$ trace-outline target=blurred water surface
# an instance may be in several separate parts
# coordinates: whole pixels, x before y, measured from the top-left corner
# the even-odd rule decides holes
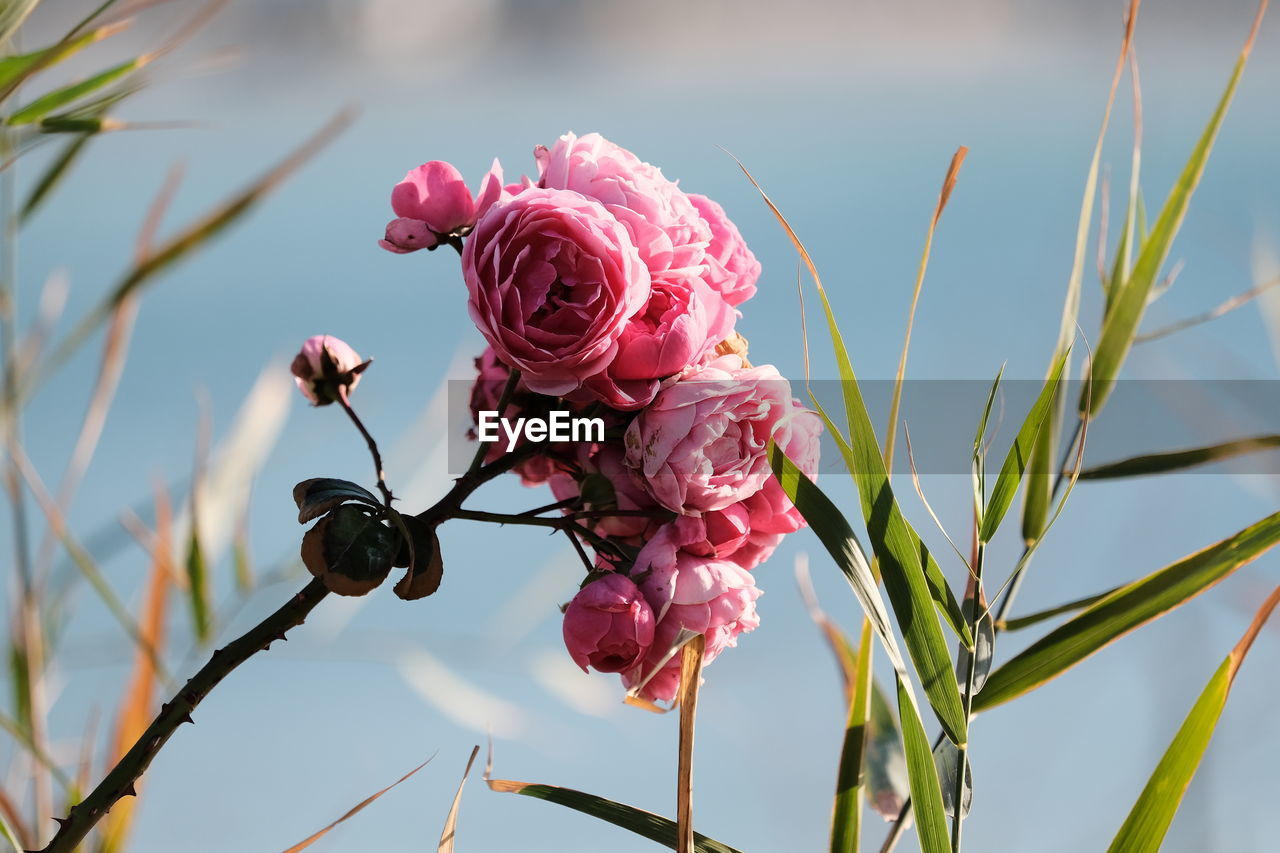
[[[20,261],[28,317],[43,279],[60,269],[70,277],[72,317],[93,303],[128,261],[137,229],[171,162],[185,163],[185,177],[167,222],[180,223],[258,172],[344,104],[360,105],[360,121],[228,237],[168,277],[145,299],[119,397],[72,519],[78,531],[112,530],[122,507],[143,503],[156,477],[179,483],[190,469],[202,396],[222,437],[266,364],[287,357],[308,334],[336,333],[376,360],[357,394],[365,422],[394,450],[389,477],[410,506],[448,485],[435,448],[443,420],[428,403],[446,378],[464,378],[482,343],[467,319],[456,259],[447,252],[397,257],[378,250],[391,184],[425,159],[450,159],[475,181],[497,155],[511,178],[533,168],[531,149],[565,131],[600,131],[726,207],[764,264],[765,276],[740,325],[754,358],[799,381],[803,366],[794,251],[721,145],[747,163],[808,244],[830,290],[861,376],[892,378],[924,230],[950,155],[960,143],[972,150],[935,242],[909,363],[913,378],[987,380],[1007,361],[1007,377],[1041,376],[1057,329],[1082,187],[1120,35],[1118,2],[790,3],[465,2],[240,0],[158,73],[159,83],[127,106],[127,119],[199,121],[195,129],[121,133],[101,141],[25,235]],[[434,844],[470,747],[494,728],[498,776],[572,786],[664,813],[674,813],[676,720],[622,707],[612,678],[575,674],[560,644],[557,605],[572,596],[578,568],[560,539],[455,522],[444,530],[445,584],[438,596],[408,605],[382,590],[364,599],[326,601],[304,628],[236,673],[205,702],[149,771],[135,848],[142,851],[282,850],[434,753],[433,764],[327,838],[315,849],[410,851]],[[1133,635],[1020,702],[977,720],[971,741],[976,795],[965,838],[974,851],[1099,850],[1112,836],[1190,704],[1278,575],[1278,557],[1268,555],[1186,608]],[[697,828],[747,852],[823,849],[843,720],[837,673],[793,586],[793,558],[807,550],[826,609],[853,631],[857,605],[809,533],[797,534],[758,573],[762,626],[708,669],[697,740]],[[1218,475],[1082,486],[1036,561],[1017,610],[1025,613],[1131,580],[1243,527],[1277,507],[1275,477]],[[1268,21],[1175,253],[1187,263],[1173,290],[1148,315],[1153,326],[1204,310],[1253,284],[1255,254],[1278,237],[1280,24]],[[1144,8],[1137,41],[1145,100],[1144,184],[1150,208],[1162,199],[1214,105],[1253,13],[1250,3],[1168,2]],[[1264,807],[1280,751],[1273,715],[1280,647],[1270,630],[1254,650],[1165,850],[1263,851],[1280,830],[1280,815]],[[259,568],[291,557],[301,536],[288,491],[310,475],[369,480],[364,446],[334,410],[308,411],[297,401],[254,488],[250,535]],[[459,850],[651,850],[649,843],[556,806],[489,792],[474,778],[463,800]],[[1128,376],[1166,379],[1277,379],[1273,341],[1253,307],[1133,352]],[[109,712],[131,661],[128,645],[96,600],[81,590],[65,641],[53,724],[68,751],[92,707]],[[77,431],[98,352],[95,344],[38,395],[28,412],[28,451],[53,482]],[[966,478],[936,475],[923,481],[944,522],[962,531],[968,504]],[[148,561],[127,546],[107,566],[112,584],[136,601]],[[229,638],[275,607],[300,580],[261,591],[221,632]],[[477,508],[521,509],[547,501],[508,481],[479,494]],[[118,41],[141,49],[196,4],[176,2]],[[1106,158],[1126,186],[1130,119],[1122,98]],[[903,479],[897,492],[937,554],[950,553]],[[31,25],[32,44],[70,17],[77,4],[55,4]],[[1018,549],[1012,529],[990,554],[997,580],[1010,571]],[[1088,277],[1083,328],[1096,341],[1099,291]],[[822,338],[814,339],[814,376],[833,375]],[[832,475],[829,490],[853,510],[853,488]],[[968,418],[938,410],[931,416],[971,435]],[[1012,634],[996,652],[1005,658],[1028,641]],[[230,567],[222,563],[216,589],[230,597]],[[279,360],[269,383],[290,383]]]

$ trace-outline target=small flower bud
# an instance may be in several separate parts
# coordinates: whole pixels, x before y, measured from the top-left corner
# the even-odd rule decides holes
[[[327,405],[340,399],[341,393],[349,394],[358,383],[360,373],[369,365],[349,345],[337,338],[325,335],[318,335],[308,338],[291,364],[291,370],[300,391],[315,406]]]

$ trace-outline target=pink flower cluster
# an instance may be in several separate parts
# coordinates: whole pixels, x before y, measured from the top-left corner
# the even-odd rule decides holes
[[[772,475],[766,449],[773,440],[810,476],[816,475],[821,423],[793,398],[789,384],[771,365],[751,366],[735,327],[741,305],[754,294],[761,267],[720,204],[681,189],[653,166],[597,134],[564,136],[552,146],[535,148],[537,175],[505,186],[497,161],[474,197],[455,168],[438,160],[411,171],[392,193],[393,219],[380,245],[399,253],[449,244],[460,250],[470,315],[489,346],[479,359],[472,411],[496,410],[512,370],[519,374],[503,413],[510,417],[559,408],[604,419],[605,441],[516,446],[516,471],[527,485],[547,484],[596,557],[584,585],[565,609],[564,638],[572,659],[585,669],[620,673],[625,685],[651,701],[673,699],[680,670],[672,646],[685,631],[705,635],[707,662],[759,624],[755,603],[760,594],[752,572],[802,520]],[[499,460],[507,447],[495,443],[486,459]]]

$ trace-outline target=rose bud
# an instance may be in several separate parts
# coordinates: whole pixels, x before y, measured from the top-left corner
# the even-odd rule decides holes
[[[568,606],[564,615],[563,634],[566,646],[573,660],[585,671],[590,666],[601,672],[626,672],[643,660],[653,642],[655,623],[653,611],[635,584],[623,574],[610,572],[582,588]]]
[[[315,406],[327,405],[336,401],[353,390],[359,381],[359,376],[368,365],[369,361],[363,361],[353,348],[340,339],[326,335],[319,335],[308,338],[291,364],[291,370],[300,391]]]
[[[388,223],[384,238],[378,245],[389,251],[402,254],[423,249],[433,250],[444,240],[463,236],[471,230],[480,214],[505,195],[500,164],[495,160],[492,169],[484,178],[478,196],[474,198],[458,170],[452,164],[442,161],[430,161],[410,171],[394,188],[391,195],[391,206],[397,218]]]

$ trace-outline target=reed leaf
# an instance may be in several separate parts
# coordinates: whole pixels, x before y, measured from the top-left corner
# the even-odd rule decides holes
[[[19,126],[34,123],[59,110],[72,105],[77,101],[106,87],[145,66],[151,58],[148,54],[115,65],[84,80],[51,91],[22,107],[6,118],[3,122],[11,126]]]
[[[1159,848],[1205,752],[1229,695],[1232,685],[1242,663],[1263,625],[1280,602],[1279,586],[1261,606],[1243,637],[1214,673],[1173,739],[1109,848],[1107,853],[1155,853]]]
[[[457,822],[462,793],[480,748],[478,744],[473,749],[470,755],[447,817],[437,849],[437,853],[453,853],[455,846]]]
[[[677,824],[672,820],[634,807],[581,791],[556,786],[490,778],[486,771],[486,782],[491,790],[502,793],[513,793],[558,804],[614,825],[674,850],[677,846]],[[736,849],[699,833],[694,832],[694,848],[697,853],[741,853]]]
[[[1234,440],[1209,446],[1141,455],[1085,469],[1079,475],[1081,480],[1099,480],[1170,473],[1217,462],[1256,452],[1280,448],[1280,434],[1272,434]]]
[[[0,58],[0,100],[32,75],[43,69],[59,63],[86,47],[121,31],[129,25],[124,21],[104,26],[39,50]]]
[[[407,780],[433,760],[429,758],[390,785],[376,792],[355,805],[340,817],[320,830],[298,843],[286,849],[283,853],[299,853],[312,845],[334,828],[357,814],[393,788]]]
[[[1126,12],[1124,35],[1110,85],[1108,97],[1085,183],[1078,220],[1072,267],[1069,276],[1057,343],[1047,376],[1052,373],[1059,358],[1067,353],[1075,336],[1079,316],[1085,259],[1095,200],[1102,153],[1118,89],[1131,47],[1141,0],[1131,0]],[[1038,541],[1044,533],[1053,503],[1053,482],[1060,426],[1066,401],[1059,393],[1054,399],[1048,428],[1040,433],[1033,448],[1025,492],[1021,527],[1024,541],[1029,543]],[[1070,379],[1069,367],[1062,378]]]
[[[821,297],[840,374],[850,438],[846,443],[828,416],[818,408],[833,435],[857,484],[868,535],[912,661],[930,702],[949,738],[958,743],[965,742],[967,725],[957,686],[951,672],[951,659],[934,606],[941,610],[959,637],[969,645],[973,643],[956,600],[938,566],[904,516],[895,500],[876,434],[863,399],[831,305],[809,253],[783,215],[743,165],[738,164],[778,220],[808,268]]]
[[[1055,365],[1017,434],[1002,465],[982,515],[979,536],[980,542],[989,542],[997,531],[1016,495],[1031,456],[1034,444],[1038,439],[1048,418],[1053,401],[1058,392],[1059,383],[1070,355],[1070,347],[1056,360]],[[982,422],[985,426],[986,418],[985,414]]]
[[[917,833],[923,853],[947,853],[951,850],[939,778],[932,749],[907,688],[899,677],[897,688],[899,716],[907,764],[911,795],[917,826]]]
[[[974,704],[975,712],[985,710],[1015,698],[1047,682],[1122,636],[1186,602],[1280,542],[1280,511],[1223,540],[1150,575],[1117,589],[1035,643],[992,673]]]
[[[1151,293],[1186,214],[1191,198],[1203,175],[1212,148],[1243,73],[1268,3],[1264,0],[1260,4],[1251,29],[1237,60],[1224,92],[1170,193],[1150,233],[1142,240],[1133,269],[1120,288],[1104,321],[1092,367],[1095,387],[1091,396],[1080,400],[1078,409],[1094,418],[1101,411],[1108,398],[1137,333]]]

